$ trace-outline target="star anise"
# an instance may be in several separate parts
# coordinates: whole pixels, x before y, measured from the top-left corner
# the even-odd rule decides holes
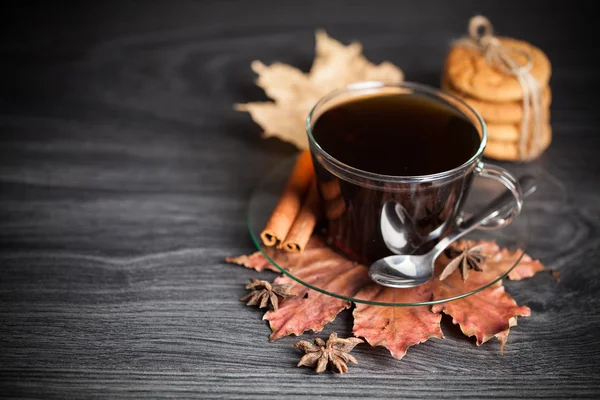
[[[297,365],[298,367],[304,365],[310,367],[316,366],[316,372],[320,373],[324,371],[330,363],[341,375],[348,371],[347,363],[350,362],[354,364],[358,364],[357,360],[349,354],[356,345],[363,343],[362,339],[353,337],[345,339],[339,338],[336,333],[332,333],[326,343],[322,339],[318,338],[314,339],[314,344],[307,341],[299,341],[294,344],[294,347],[303,351],[306,353]]]
[[[460,272],[464,282],[467,279],[469,270],[482,271],[482,264],[488,256],[482,252],[485,246],[486,245],[480,245],[472,246],[470,242],[467,242],[463,248],[451,247],[447,249],[446,254],[451,260],[446,266],[440,275],[438,280],[443,280],[453,273],[456,269],[460,267]]]
[[[425,217],[421,220],[425,222],[426,227],[432,227],[435,229],[444,223],[444,218],[441,216],[444,211],[444,205],[439,203],[438,203],[431,207],[427,205],[425,206],[424,211]]]
[[[278,296],[284,298],[295,296],[291,291],[291,285],[282,285],[272,284],[266,281],[250,278],[251,283],[247,284],[245,289],[252,289],[250,293],[240,299],[240,301],[247,302],[247,305],[259,305],[259,308],[266,308],[269,302],[270,302],[274,310],[278,310],[279,301]]]

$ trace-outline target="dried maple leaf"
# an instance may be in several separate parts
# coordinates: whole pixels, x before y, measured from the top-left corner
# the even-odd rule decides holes
[[[518,306],[515,301],[505,291],[500,281],[492,285],[492,286],[465,298],[435,305],[431,309],[435,312],[443,312],[451,316],[454,324],[459,324],[462,332],[467,336],[476,336],[477,345],[481,345],[493,337],[497,337],[503,350],[511,326],[516,326],[517,316],[530,316],[530,309],[525,306]],[[433,288],[436,295],[442,298],[461,294],[464,289],[460,289],[459,281],[465,284],[473,283],[472,280],[465,282],[456,274],[444,281],[435,280]],[[476,287],[481,286],[484,282],[478,282]]]
[[[265,137],[275,136],[302,149],[309,148],[305,128],[305,120],[312,107],[324,96],[332,91],[360,81],[372,81],[401,82],[405,79],[402,70],[388,62],[377,65],[372,64],[362,54],[362,46],[355,42],[346,46],[328,36],[325,31],[320,30],[316,32],[316,55],[310,72],[306,74],[294,67],[279,62],[268,66],[256,60],[252,62],[251,67],[258,75],[257,83],[274,102],[255,102],[235,105],[235,109],[249,113],[255,122],[263,128]]]
[[[502,249],[489,258],[486,263],[486,268],[490,268],[490,272],[498,275],[505,272],[507,270],[515,263],[522,253],[522,251],[510,251],[506,249]],[[545,266],[538,260],[533,260],[528,254],[523,254],[518,264],[509,272],[508,277],[511,280],[520,280],[534,276],[538,272],[546,270]]]
[[[307,341],[300,341],[295,343],[294,347],[306,353],[297,365],[299,367],[301,366],[316,367],[316,373],[324,372],[330,363],[341,375],[348,371],[347,363],[350,362],[354,364],[359,364],[353,356],[349,354],[357,344],[363,343],[363,340],[356,338],[346,338],[348,339],[338,338],[337,333],[332,333],[326,343],[322,339],[318,338],[314,339],[314,344]]]
[[[287,266],[296,278],[312,286],[343,296],[352,297],[369,281],[367,268],[347,259],[327,246],[320,237],[313,237],[303,253],[291,253],[279,252],[273,257],[277,260],[286,259],[280,263]],[[286,276],[275,279],[274,284],[290,284],[297,296],[283,302],[277,311],[268,311],[262,319],[268,320],[272,331],[270,339],[275,340],[281,337],[292,334],[299,335],[306,331],[311,330],[317,332],[321,331],[325,325],[333,320],[339,312],[350,307],[352,303],[311,289]]]
[[[490,277],[498,276],[505,273],[508,269],[512,267],[517,260],[520,262],[509,272],[508,277],[511,280],[520,280],[534,276],[537,273],[547,269],[539,260],[534,260],[527,254],[523,254],[522,250],[511,251],[505,248],[500,248],[494,241],[472,241],[462,240],[453,245],[454,251],[460,251],[465,250],[468,246],[472,247],[476,246],[478,247],[483,246],[480,251],[488,256],[482,266]],[[446,254],[446,256],[451,256],[451,254]]]
[[[244,266],[244,267],[256,270],[256,271],[260,272],[266,269],[278,272],[281,271],[276,267],[267,259],[264,256],[260,251],[259,251],[249,255],[243,255],[236,257],[227,257],[225,262],[233,263]]]
[[[302,253],[290,253],[279,250],[269,249],[271,258],[293,272],[294,276],[311,285],[338,294],[349,296],[353,296],[369,281],[367,268],[347,259],[327,246],[322,238],[318,236],[313,236]],[[320,332],[326,324],[330,322],[342,311],[350,307],[351,303],[345,300],[336,298],[311,289],[284,275],[275,279],[274,284],[289,285],[296,296],[282,301],[277,311],[268,311],[262,319],[268,320],[272,331],[270,341],[292,334],[299,335],[306,331]],[[263,261],[267,261],[262,253],[258,252],[245,259],[239,257],[235,259],[253,263],[248,265],[263,265]]]
[[[364,337],[371,346],[383,346],[387,348],[395,359],[400,359],[406,354],[408,347],[425,341],[432,337],[443,338],[443,334],[440,327],[441,314],[433,313],[430,306],[400,307],[393,307],[375,306],[364,304],[357,304],[353,314],[354,318],[353,335]],[[377,302],[402,303],[413,303],[431,300],[432,294],[429,285],[424,285],[410,289],[397,289],[384,287],[376,284],[372,284],[357,293],[357,297]]]
[[[503,348],[508,336],[509,328],[515,325],[517,316],[529,316],[530,310],[526,307],[521,307],[505,292],[501,280],[490,287],[467,298],[434,305],[430,311],[428,307],[391,307],[356,304],[353,334],[363,337],[373,346],[386,346],[395,358],[402,358],[409,346],[422,342],[431,337],[443,337],[439,325],[442,312],[449,314],[467,336],[476,336],[478,346],[493,337],[498,337]],[[482,287],[511,266],[521,253],[501,249],[493,242],[476,242],[472,245],[484,245],[484,253],[492,255],[485,263],[485,272],[472,272],[466,282],[462,280],[460,273],[456,271],[443,281],[435,278],[427,284],[413,289],[398,289],[384,288],[371,283],[366,268],[347,259],[329,248],[319,236],[314,236],[303,253],[276,252],[271,256],[281,265],[285,265],[294,276],[311,285],[348,297],[356,297],[366,301],[383,302],[391,301],[410,302],[445,299]],[[275,284],[291,284],[296,297],[284,300],[277,311],[269,311],[264,316],[270,323],[272,340],[291,334],[299,335],[308,330],[319,331],[341,311],[351,306],[350,302],[312,290],[286,276],[275,279]],[[543,265],[524,255],[520,264],[512,271],[514,280],[527,277],[542,269]],[[257,253],[245,259],[255,265],[263,265],[263,254]],[[436,269],[440,272],[449,262],[448,258],[440,257]],[[460,248],[466,243],[458,243],[456,248]]]
[[[298,294],[295,297],[283,302],[277,311],[269,311],[263,316],[263,320],[268,320],[270,328],[272,332],[268,338],[272,341],[292,334],[298,336],[308,331],[319,332],[341,312],[351,306],[350,302],[321,293],[308,288],[286,277],[279,277],[275,282],[279,284],[292,284],[292,290]]]
[[[523,306],[519,306],[505,291],[501,280],[489,287],[470,296],[461,299],[435,305],[431,308],[433,312],[443,312],[453,317],[454,324],[459,324],[461,330],[466,336],[476,336],[477,345],[481,345],[493,337],[497,337],[503,350],[510,328],[517,324],[517,316],[530,316],[530,308]],[[485,262],[484,272],[473,272],[467,281],[462,280],[460,273],[456,271],[442,281],[435,277],[430,283],[435,300],[452,297],[474,290],[486,285],[513,265],[520,252],[510,252],[505,249],[499,250],[495,244],[490,242],[478,242],[474,244],[488,246],[484,251],[491,256]],[[527,264],[515,268],[519,273],[512,276],[531,276],[539,269],[540,263],[532,262],[530,256],[524,255],[523,259]],[[448,261],[438,259],[437,271],[442,270]],[[465,246],[464,242],[460,244]]]

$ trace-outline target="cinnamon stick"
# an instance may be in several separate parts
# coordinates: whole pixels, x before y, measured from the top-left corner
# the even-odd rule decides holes
[[[298,157],[295,165],[278,202],[275,207],[260,236],[265,246],[273,246],[284,241],[290,230],[302,205],[303,198],[314,176],[314,171],[311,156],[309,150],[304,150]]]
[[[339,185],[338,179],[334,179],[329,181],[323,182],[320,183],[320,191],[321,195],[324,200],[333,200],[341,195],[341,189]]]
[[[346,210],[346,205],[344,197],[341,195],[333,199],[324,201],[324,206],[326,218],[329,220],[334,220],[338,218],[343,215]]]
[[[311,236],[318,219],[319,213],[319,195],[317,189],[316,180],[313,178],[307,195],[303,203],[302,207],[295,220],[284,242],[283,247],[287,252],[302,252],[306,246]]]

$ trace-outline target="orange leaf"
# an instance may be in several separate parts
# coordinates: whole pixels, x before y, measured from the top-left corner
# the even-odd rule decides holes
[[[286,277],[279,277],[274,282],[278,284],[293,284],[291,291],[297,295],[285,301],[279,307],[277,311],[269,311],[263,316],[263,320],[268,320],[272,332],[269,338],[272,341],[291,334],[300,335],[305,332],[311,330],[316,333],[321,331],[327,323],[333,321],[338,314],[351,306],[350,302],[332,297],[310,289]]]
[[[406,354],[408,347],[425,341],[432,337],[443,338],[443,334],[440,327],[441,314],[433,313],[430,306],[402,307],[393,307],[373,306],[365,304],[357,304],[353,314],[354,318],[353,334],[363,337],[373,346],[384,346],[389,350],[394,358],[400,359]],[[425,285],[411,289],[400,289],[388,288],[375,284],[371,284],[362,290],[357,296],[362,299],[380,302],[401,303],[418,302],[430,300],[432,295],[429,285]]]
[[[225,262],[233,263],[244,266],[244,267],[256,270],[256,271],[260,272],[266,269],[278,272],[281,272],[272,263],[268,261],[260,251],[259,251],[249,255],[243,255],[236,257],[227,257]]]
[[[285,264],[296,277],[306,283],[333,293],[345,296],[352,296],[369,281],[368,272],[366,268],[349,260],[333,250],[317,237],[313,237],[305,250],[301,253],[289,253],[280,251],[276,253],[275,258],[285,258]],[[274,340],[284,336],[292,334],[299,335],[308,330],[318,332],[322,330],[325,325],[333,320],[339,312],[350,307],[352,303],[310,289],[286,276],[275,279],[275,284],[293,284],[292,291],[297,295],[283,302],[277,311],[268,311],[263,318],[269,321],[272,332],[270,339]]]
[[[530,316],[530,308],[523,306],[519,306],[505,291],[500,280],[484,290],[462,299],[434,305],[431,311],[442,312],[452,316],[454,324],[459,324],[462,332],[468,336],[476,336],[477,345],[484,343],[493,337],[498,337],[502,351],[508,337],[509,329],[517,324],[517,316]],[[505,249],[499,249],[492,242],[476,242],[476,244],[486,243],[486,253],[490,255],[483,265],[484,272],[471,271],[467,281],[463,281],[457,270],[442,282],[435,277],[431,282],[434,299],[453,297],[476,289],[492,281],[497,276],[506,271],[516,260],[521,252],[511,252]],[[513,279],[520,279],[532,276],[538,271],[543,270],[544,266],[538,261],[532,261],[528,255],[523,255],[521,262],[509,275]],[[440,270],[450,261],[441,256],[435,269]]]
[[[505,291],[500,282],[496,282],[494,285],[482,291],[462,299],[434,305],[431,310],[437,313],[441,311],[452,316],[454,324],[459,324],[462,332],[467,336],[475,336],[477,340],[477,345],[481,345],[493,337],[497,337],[503,350],[511,326],[516,326],[516,316],[530,316],[530,308],[523,306],[519,307],[514,300]],[[460,287],[463,282],[460,276],[454,275],[443,281],[435,280],[433,286],[436,296],[444,297],[459,294],[461,291]],[[472,286],[476,275],[474,272],[466,284]]]
[[[318,236],[313,236],[302,253],[290,253],[279,250],[269,249],[272,259],[292,272],[294,276],[308,284],[340,295],[349,296],[355,295],[365,284],[369,283],[368,272],[366,268],[349,260],[333,250]],[[268,320],[272,331],[270,339],[275,340],[281,337],[292,334],[299,335],[308,330],[319,332],[341,312],[352,305],[349,301],[332,297],[309,288],[286,276],[281,276],[274,281],[275,284],[290,284],[295,297],[284,300],[276,311],[268,311],[262,319]],[[260,253],[256,253],[242,261],[249,261],[254,266],[261,266],[268,260]]]
[[[483,252],[489,256],[483,265],[483,268],[490,277],[497,276],[504,273],[513,266],[522,254],[522,250],[513,251],[503,248],[501,249],[495,242],[489,241],[470,241],[471,248],[478,245],[484,245]],[[538,272],[546,270],[546,267],[538,260],[533,260],[528,254],[523,254],[517,266],[512,269],[508,275],[509,280],[520,280],[534,276]],[[455,243],[453,247],[459,250],[463,249],[468,242],[464,240]]]
[[[510,327],[515,326],[517,317],[530,315],[529,308],[518,305],[504,290],[502,282],[498,281],[490,287],[466,298],[434,305],[431,309],[427,306],[409,307],[391,307],[356,304],[353,333],[364,338],[373,346],[383,346],[389,349],[393,357],[400,359],[405,355],[408,347],[425,341],[432,337],[444,338],[440,328],[441,312],[450,315],[466,336],[476,336],[478,346],[496,336],[503,348],[507,340]],[[329,248],[319,236],[313,236],[303,253],[290,253],[269,248],[270,256],[303,282],[339,295],[377,302],[416,302],[449,298],[480,288],[511,266],[521,253],[501,249],[493,242],[475,242],[471,245],[485,244],[484,252],[490,256],[485,263],[483,272],[472,271],[469,275],[467,281],[463,281],[458,269],[443,281],[434,278],[427,284],[411,289],[396,289],[380,287],[369,280],[367,268],[351,261]],[[274,340],[290,334],[299,335],[308,330],[319,332],[343,310],[350,307],[351,302],[314,291],[285,275],[275,279],[275,284],[291,284],[296,297],[284,300],[277,311],[268,311],[263,318],[269,321],[272,332],[269,339]],[[523,279],[545,269],[541,263],[525,255],[509,276],[513,279]],[[260,270],[268,268],[268,262],[260,252],[247,257],[243,256],[227,260]],[[435,266],[439,273],[450,261],[443,255]],[[458,248],[465,243],[458,243]]]
[[[543,271],[547,268],[538,260],[533,260],[528,254],[523,254],[523,255],[517,266],[509,272],[508,277],[511,280],[520,280],[534,276],[538,272]],[[498,274],[504,272],[513,265],[520,255],[522,251],[514,251],[514,252],[504,249],[502,249],[485,262],[485,266],[486,270],[488,268]]]

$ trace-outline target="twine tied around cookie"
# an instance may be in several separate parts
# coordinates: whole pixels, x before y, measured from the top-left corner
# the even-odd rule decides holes
[[[537,153],[542,144],[542,120],[541,89],[539,84],[530,72],[533,65],[533,57],[529,52],[508,46],[503,46],[498,38],[494,34],[493,27],[490,21],[484,16],[475,16],[470,19],[468,28],[469,36],[461,38],[454,42],[455,46],[463,46],[472,48],[482,53],[488,63],[500,71],[516,78],[521,86],[523,94],[523,116],[521,124],[521,133],[519,143],[519,155],[521,159],[529,158]],[[510,56],[510,52],[522,54],[528,62],[524,65],[520,65]],[[527,145],[530,138],[529,132],[531,131],[531,145],[528,150]]]

